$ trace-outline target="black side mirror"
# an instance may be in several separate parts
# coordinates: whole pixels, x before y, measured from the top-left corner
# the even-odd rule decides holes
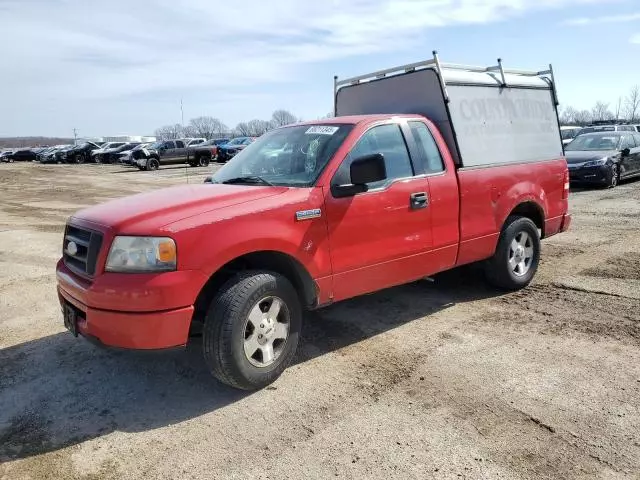
[[[207,176],[206,178],[205,176],[204,183],[213,183],[212,178],[212,176]]]
[[[630,148],[627,147],[627,148],[622,149],[621,152],[622,156],[626,157],[626,156],[630,155]]]
[[[340,185],[332,185],[332,192],[335,198],[351,196],[368,191],[368,184],[385,180],[387,178],[386,167],[383,154],[377,153],[356,158],[352,162],[350,166],[350,184]]]

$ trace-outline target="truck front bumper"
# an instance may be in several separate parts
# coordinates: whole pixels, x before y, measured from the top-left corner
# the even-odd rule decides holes
[[[198,272],[172,272],[135,279],[131,274],[108,274],[89,282],[74,275],[61,260],[57,265],[58,295],[64,315],[72,310],[75,323],[72,331],[89,339],[106,346],[141,350],[164,349],[186,345],[194,309],[193,305],[203,279]]]

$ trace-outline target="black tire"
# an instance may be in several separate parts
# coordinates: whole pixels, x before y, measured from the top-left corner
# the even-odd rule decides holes
[[[147,160],[146,166],[146,170],[150,171],[157,170],[159,167],[159,163],[158,159],[152,157]]]
[[[249,271],[236,275],[221,288],[209,307],[203,329],[203,349],[205,361],[210,371],[219,381],[236,388],[246,390],[256,390],[269,385],[279,377],[293,359],[297,347],[302,321],[302,312],[299,299],[296,291],[288,279],[279,274],[271,272]],[[249,314],[264,298],[278,298],[284,303],[280,310],[288,315],[288,336],[284,342],[280,344],[281,348],[272,363],[266,366],[255,366],[245,354],[245,340],[249,323]],[[256,334],[255,330],[249,337]]]
[[[613,163],[607,176],[606,180],[606,184],[607,188],[615,188],[618,184],[620,177],[620,172],[618,164]]]
[[[489,282],[496,287],[508,291],[519,290],[529,285],[535,275],[539,264],[541,248],[541,243],[537,227],[529,218],[517,216],[509,216],[506,221],[502,230],[494,256],[485,262],[485,274]],[[520,263],[520,256],[521,252],[515,253],[512,247],[512,243],[524,239],[523,233],[529,236],[525,243],[533,251],[530,260],[523,259]],[[512,265],[511,261],[516,262],[516,268]]]
[[[208,167],[210,163],[210,158],[205,155],[200,155],[197,160],[197,166],[204,167]]]

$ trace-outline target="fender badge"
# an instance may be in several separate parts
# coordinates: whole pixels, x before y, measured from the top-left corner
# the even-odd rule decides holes
[[[317,208],[317,209],[304,210],[296,212],[296,220],[299,221],[307,220],[321,217],[321,209]]]

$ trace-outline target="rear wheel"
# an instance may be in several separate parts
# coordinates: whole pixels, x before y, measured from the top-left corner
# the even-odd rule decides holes
[[[485,273],[490,283],[499,288],[507,290],[516,290],[526,287],[532,280],[537,270],[540,257],[541,245],[537,227],[530,218],[511,216],[506,221],[500,236],[494,256],[485,263]]]
[[[147,160],[146,166],[146,170],[150,171],[157,170],[159,167],[159,163],[158,159],[155,158],[151,158]]]
[[[240,273],[224,285],[209,307],[203,330],[203,347],[205,361],[212,374],[220,381],[236,388],[247,390],[259,389],[275,381],[291,362],[296,350],[302,322],[301,308],[297,293],[291,283],[284,276],[271,272],[252,271]]]
[[[210,158],[204,155],[202,155],[198,158],[197,163],[197,165],[201,167],[205,167],[209,166],[210,160]]]

